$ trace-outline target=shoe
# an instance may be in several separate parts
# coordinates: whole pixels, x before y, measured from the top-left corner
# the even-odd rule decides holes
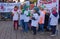
[[[51,36],[56,36],[56,34],[52,34]]]
[[[32,34],[35,35],[37,34]]]
[[[36,33],[33,33],[33,35],[36,35]]]

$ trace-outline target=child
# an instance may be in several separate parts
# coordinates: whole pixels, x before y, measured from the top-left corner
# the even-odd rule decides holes
[[[40,7],[40,9],[39,13],[40,13],[39,21],[38,24],[39,22],[39,27],[38,31],[40,31],[41,28],[42,32],[44,32],[44,26],[45,14],[46,13],[42,7]]]
[[[32,20],[31,27],[32,25],[33,34],[36,35],[36,33],[38,26],[38,17],[39,17],[37,12],[35,8],[34,10],[34,13],[32,15]]]
[[[19,10],[20,12],[19,11],[20,15],[20,26],[22,30],[22,27],[24,31],[24,13],[22,12],[23,6],[21,5]]]
[[[29,14],[28,8],[26,8],[26,10],[24,12],[24,21],[25,27],[24,25],[25,29],[25,30],[23,31],[28,32],[28,23],[30,19],[28,14]]]
[[[14,24],[14,30],[17,29],[18,29],[18,8],[19,7],[15,6],[13,11],[12,12]]]
[[[50,13],[49,9],[44,9],[46,10],[45,19],[45,24],[44,22],[45,27],[43,27],[47,30],[45,31],[49,31],[48,26],[49,28],[49,19]]]
[[[56,28],[58,24],[58,20],[59,16],[56,10],[56,8],[55,6],[52,10],[52,12],[50,16],[50,24],[52,31],[52,35],[50,36],[55,36]]]

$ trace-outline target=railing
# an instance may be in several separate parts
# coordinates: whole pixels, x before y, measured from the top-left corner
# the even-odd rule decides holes
[[[12,19],[11,12],[0,12],[0,21],[11,21]]]

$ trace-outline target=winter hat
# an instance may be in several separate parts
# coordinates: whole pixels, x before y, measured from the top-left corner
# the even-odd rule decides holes
[[[34,10],[39,11],[39,8],[35,6],[34,9]]]

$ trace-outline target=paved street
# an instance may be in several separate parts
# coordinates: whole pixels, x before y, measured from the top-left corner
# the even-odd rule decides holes
[[[11,21],[0,21],[0,39],[60,39],[60,30],[59,33],[57,36],[51,37],[49,32],[45,32],[43,35],[42,32],[39,33],[35,36],[31,34],[33,33],[29,31],[28,33],[23,33],[20,29],[16,31],[13,30],[13,22]],[[59,27],[60,29],[60,26]]]

